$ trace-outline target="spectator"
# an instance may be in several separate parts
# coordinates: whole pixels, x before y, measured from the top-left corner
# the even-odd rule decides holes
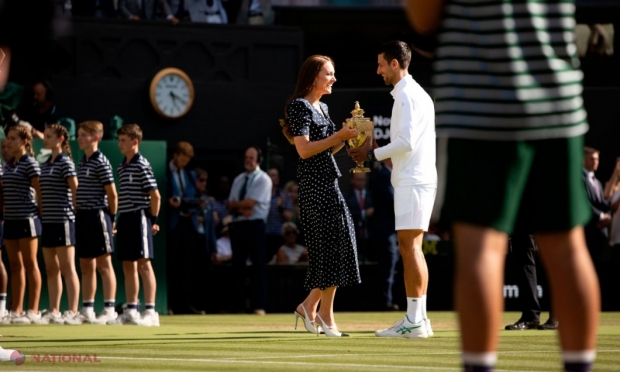
[[[218,24],[228,24],[228,19],[227,14],[221,0],[168,0],[171,11],[175,16],[177,18],[181,20],[188,20],[192,22]]]
[[[29,123],[33,127],[32,131],[33,137],[43,139],[43,132],[46,126],[53,123],[57,123],[61,116],[59,114],[54,98],[54,91],[50,82],[46,80],[38,80],[33,85],[33,100],[32,105],[27,105],[21,108],[18,116],[23,120]]]
[[[605,194],[611,205],[610,209],[612,214],[612,220],[609,237],[609,245],[612,247],[611,252],[611,259],[607,267],[611,269],[607,270],[608,276],[606,282],[609,283],[620,283],[620,276],[617,269],[620,265],[620,207],[620,157],[616,161],[616,166],[611,178],[607,183],[605,187]],[[617,295],[610,298],[610,305],[616,310],[620,304],[620,300]]]
[[[380,302],[378,306],[379,310],[390,311],[395,311],[399,310],[399,306],[393,302],[393,285],[396,273],[396,268],[400,255],[395,227],[394,200],[394,189],[391,183],[392,165],[391,160],[387,159],[382,162],[375,162],[376,166],[371,175],[371,180],[370,184],[374,202],[376,206],[372,224],[370,226],[370,240],[374,249],[378,264],[378,278],[379,284]]]
[[[222,223],[224,218],[229,215],[229,210],[225,207],[228,201],[228,197],[230,192],[230,184],[228,176],[222,174],[218,179],[218,183],[214,193],[215,200],[214,203],[214,209],[217,213],[219,222],[216,226],[217,231],[223,229]]]
[[[233,259],[235,287],[235,305],[237,312],[244,311],[245,305],[246,262],[249,255],[253,266],[253,298],[254,314],[264,315],[267,300],[265,258],[265,225],[269,211],[272,183],[268,175],[259,168],[262,161],[262,151],[256,147],[248,147],[245,152],[244,163],[245,171],[235,178],[232,186],[227,205],[228,210],[233,216],[233,220],[229,226]]]
[[[216,243],[216,251],[212,258],[213,262],[216,264],[221,264],[229,262],[232,258],[232,252],[229,231],[228,225],[233,220],[231,215],[225,217],[222,221],[222,225],[221,236]]]
[[[267,220],[266,236],[267,252],[267,257],[272,257],[284,242],[282,232],[282,226],[284,222],[291,221],[293,214],[292,208],[293,207],[290,195],[279,188],[279,172],[277,168],[273,167],[268,170],[268,174],[272,181],[271,200],[269,214]]]
[[[290,196],[292,204],[292,215],[291,222],[296,223],[300,232],[300,236],[303,235],[303,226],[301,226],[300,214],[299,207],[299,198],[298,191],[299,187],[297,182],[293,180],[286,182],[283,190]]]
[[[588,249],[600,280],[601,276],[602,252],[606,244],[608,237],[608,228],[611,224],[611,218],[609,204],[603,193],[604,192],[602,184],[596,177],[594,173],[598,169],[599,163],[599,150],[589,147],[584,147],[583,178],[592,210],[592,215],[590,221],[585,225],[584,230]]]
[[[174,16],[165,0],[119,0],[118,6],[119,12],[123,18],[131,20],[153,20],[157,19],[157,10],[156,6],[159,5],[166,18],[166,20],[170,22],[174,25],[178,24],[179,20]]]
[[[67,2],[69,5],[69,9],[72,16],[102,18],[117,18],[116,0],[75,0],[73,1],[65,0],[65,9],[67,9]]]
[[[296,242],[299,231],[293,222],[286,222],[282,225],[281,232],[284,239],[284,244],[278,249],[276,257],[276,264],[295,264],[303,262],[308,262],[308,252],[306,248]]]
[[[168,198],[168,243],[171,267],[169,268],[172,273],[169,277],[170,293],[170,306],[174,314],[196,313],[188,303],[190,294],[186,285],[187,263],[192,261],[194,250],[197,245],[198,236],[193,215],[195,211],[190,209],[187,200],[197,197],[196,178],[194,173],[185,169],[195,154],[192,146],[189,142],[181,141],[175,146],[172,159],[167,166]]]
[[[356,234],[357,247],[361,262],[365,261],[369,259],[367,250],[369,234],[368,231],[368,219],[374,214],[374,208],[372,194],[366,188],[366,182],[367,178],[365,173],[353,173],[351,177],[352,190],[345,195],[345,200],[348,206],[354,223]]]

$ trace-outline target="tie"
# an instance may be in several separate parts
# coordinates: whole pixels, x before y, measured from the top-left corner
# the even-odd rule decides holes
[[[358,203],[359,201],[360,208],[363,212],[365,208],[365,200],[363,190],[359,190],[358,192],[359,198]]]
[[[182,170],[178,170],[179,185],[181,194],[182,197],[186,195],[186,193],[185,189],[186,189],[185,185],[185,181],[183,177],[183,172]]]
[[[602,199],[600,189],[597,181],[594,175],[591,176],[591,181],[596,191],[596,196],[599,202],[603,200]]]
[[[249,178],[249,175],[246,175],[245,178],[244,182],[240,190],[239,195],[239,201],[244,200],[246,195],[248,182]]]

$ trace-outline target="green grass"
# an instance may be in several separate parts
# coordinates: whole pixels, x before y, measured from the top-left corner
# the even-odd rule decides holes
[[[293,330],[294,318],[292,314],[270,314],[266,316],[238,315],[161,316],[161,327],[147,328],[132,326],[97,326],[93,325],[71,326],[0,326],[0,346],[19,350],[28,357],[21,367],[9,362],[0,364],[0,370],[27,371],[217,371],[363,371],[415,370],[420,371],[459,371],[459,342],[456,319],[454,312],[434,312],[430,314],[436,336],[428,339],[381,339],[374,336],[374,330],[387,327],[400,317],[403,313],[336,313],[340,330],[350,333],[351,338],[333,338],[319,337],[305,332],[301,323],[297,330]],[[502,331],[500,341],[498,370],[511,371],[560,371],[561,367],[557,344],[557,334],[553,331]],[[620,313],[603,313],[599,330],[597,362],[594,371],[620,371]],[[55,363],[34,361],[33,354],[96,354],[101,363]],[[513,322],[519,317],[518,313],[506,313],[503,318],[506,324]]]

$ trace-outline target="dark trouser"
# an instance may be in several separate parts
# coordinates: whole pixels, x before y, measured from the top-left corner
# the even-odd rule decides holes
[[[526,321],[540,321],[540,316],[541,308],[538,300],[537,279],[536,265],[535,256],[536,246],[531,236],[523,233],[516,233],[511,236],[512,253],[515,263],[519,266],[520,282],[519,298],[521,303],[522,313],[521,320]]]
[[[245,311],[245,292],[246,274],[247,268],[246,261],[249,256],[252,264],[253,277],[251,281],[253,289],[253,295],[252,297],[254,309],[265,309],[267,301],[267,282],[265,262],[266,247],[265,230],[265,224],[263,220],[251,220],[230,223],[229,227],[232,251],[233,253],[232,262],[234,270],[235,292],[234,311]]]
[[[400,258],[397,235],[395,232],[389,235],[382,234],[379,236],[375,236],[372,240],[376,251],[378,263],[378,269],[382,306],[394,303],[392,293],[392,289],[396,272],[396,266]]]
[[[206,254],[206,247],[201,236],[195,229],[190,217],[181,217],[177,226],[170,234],[171,261],[172,265],[170,279],[170,289],[169,293],[170,301],[170,306],[175,314],[183,314],[194,313],[194,310],[204,310],[206,291],[204,291],[205,278],[205,273],[209,271],[210,265],[210,259]]]

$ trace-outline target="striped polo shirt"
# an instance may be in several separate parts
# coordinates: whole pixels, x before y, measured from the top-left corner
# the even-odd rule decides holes
[[[571,137],[583,134],[588,130],[587,119],[582,100],[582,78],[575,43],[574,0],[556,0],[543,3],[537,0],[447,0],[442,27],[438,37],[439,45],[435,54],[434,94],[436,101],[436,126],[437,136],[487,140],[530,140]]]
[[[114,183],[113,171],[109,161],[98,149],[88,159],[85,155],[78,165],[78,170],[77,209],[104,209],[108,208],[107,195],[104,186]]]
[[[36,160],[28,154],[24,154],[19,160],[12,159],[6,164],[2,178],[4,195],[5,211],[4,216],[5,220],[16,220],[27,219],[38,215],[38,210],[35,198],[35,191],[31,184],[32,179],[40,176],[40,167]]]
[[[2,179],[3,171],[3,166],[1,160],[0,162],[0,180]],[[2,210],[4,209],[0,210],[0,220],[4,219],[4,210]]]
[[[136,153],[129,162],[125,159],[118,169],[119,181],[119,213],[130,212],[143,209],[150,209],[150,202],[151,198],[148,191],[157,190],[157,184],[150,163],[140,153]]]
[[[67,181],[70,177],[76,177],[75,167],[73,162],[65,153],[61,153],[52,161],[52,155],[41,165],[40,185],[42,200],[42,223],[63,223],[68,220],[73,221],[75,220],[72,203],[72,193]]]

